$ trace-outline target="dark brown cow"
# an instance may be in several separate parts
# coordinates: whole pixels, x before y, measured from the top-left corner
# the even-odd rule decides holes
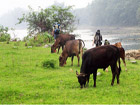
[[[57,48],[58,48],[58,52],[56,53],[59,53],[59,50],[61,46],[63,51],[63,49],[65,44],[68,40],[74,40],[75,38],[75,36],[71,34],[60,34],[56,40],[56,41],[51,47],[51,53],[54,53],[56,49]]]
[[[77,56],[78,60],[78,67],[79,65],[80,58],[79,56],[80,52],[82,56],[84,45],[85,47],[84,41],[80,39],[77,40],[71,40],[66,42],[64,49],[60,57],[59,58],[59,64],[60,66],[64,66],[64,64],[65,64],[68,57],[72,57],[71,60],[71,64],[73,67],[73,60],[74,56]],[[83,41],[83,45],[82,43]]]
[[[117,78],[117,82],[119,85],[119,77],[121,69],[120,64],[120,54],[119,50],[116,46],[110,45],[105,45],[107,46],[102,46],[94,48],[88,50],[83,54],[82,61],[82,65],[80,70],[80,74],[79,75],[77,71],[76,70],[76,74],[79,82],[81,86],[82,89],[84,84],[84,88],[86,84],[86,81],[88,84],[89,80],[90,74],[93,74],[94,83],[94,87],[96,87],[96,81],[97,69],[99,68],[103,68],[105,70],[109,65],[111,66],[112,74],[112,80],[111,85],[115,84],[114,83],[115,75]],[[119,61],[119,69],[117,66],[117,61]]]

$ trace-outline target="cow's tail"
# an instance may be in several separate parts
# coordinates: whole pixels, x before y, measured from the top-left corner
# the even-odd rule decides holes
[[[121,64],[120,59],[119,57],[118,62],[119,65],[118,70],[120,75],[121,69],[120,62]]]
[[[83,49],[85,46],[85,44],[83,40],[79,39],[78,38],[79,42],[79,55],[81,51],[81,57],[83,54]],[[83,47],[82,45],[83,42]]]

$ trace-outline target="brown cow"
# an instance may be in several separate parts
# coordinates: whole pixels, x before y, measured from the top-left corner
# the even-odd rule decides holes
[[[117,47],[118,47],[120,51],[120,56],[124,64],[126,72],[127,70],[125,59],[125,51],[123,47],[122,46],[121,42],[118,42],[113,45]]]
[[[74,40],[75,38],[75,36],[71,34],[60,34],[53,45],[51,47],[51,53],[54,53],[56,49],[57,48],[58,48],[58,52],[56,53],[59,53],[59,50],[61,46],[63,51],[63,49],[65,44],[68,40]]]
[[[77,56],[78,60],[78,67],[79,65],[80,58],[79,56],[80,52],[82,56],[84,45],[85,47],[84,41],[80,39],[77,40],[71,40],[66,42],[64,49],[60,57],[59,58],[59,64],[60,66],[64,66],[64,64],[65,64],[68,57],[72,57],[71,60],[71,66],[73,66],[73,60],[74,56]],[[83,45],[82,43],[83,41]]]
[[[97,71],[99,68],[103,68],[105,70],[109,65],[111,66],[112,74],[112,80],[111,85],[115,84],[114,83],[115,76],[117,79],[117,84],[119,84],[119,76],[121,71],[120,62],[120,53],[119,49],[115,46],[111,45],[105,45],[107,46],[102,46],[93,48],[88,50],[83,54],[82,59],[82,65],[80,70],[80,74],[79,75],[77,71],[76,73],[78,80],[79,84],[80,82],[81,88],[85,87],[86,83],[90,82],[89,81],[90,74],[93,74],[94,83],[94,87],[96,87],[96,81]],[[119,69],[117,66],[117,61],[119,61]]]

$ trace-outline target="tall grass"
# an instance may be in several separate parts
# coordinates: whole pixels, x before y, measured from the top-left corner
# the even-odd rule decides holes
[[[116,80],[115,81],[114,86],[111,86],[111,82],[112,76],[110,68],[109,67],[109,72],[105,72],[101,69],[98,70],[98,72],[101,72],[101,75],[97,76],[97,87],[93,89],[93,77],[91,74],[89,85],[87,88],[81,89],[77,79],[76,74],[75,75],[76,70],[80,71],[80,67],[77,66],[77,61],[78,63],[76,56],[74,59],[74,65],[75,66],[71,67],[71,61],[70,57],[67,61],[67,64],[63,67],[59,67],[59,63],[58,59],[60,54],[50,54],[50,48],[39,47],[35,47],[29,48],[25,47],[22,41],[18,47],[13,49],[14,43],[7,44],[5,43],[0,43],[0,104],[59,104],[115,104],[140,104],[140,99],[139,101],[140,93],[140,70],[139,72],[140,64],[139,66],[140,61],[136,64],[131,64],[128,60],[127,63],[128,72],[125,71],[123,63],[121,65],[122,67],[122,71],[120,75],[120,85],[117,85]],[[51,58],[51,59],[55,61],[55,68],[44,68],[41,63]]]

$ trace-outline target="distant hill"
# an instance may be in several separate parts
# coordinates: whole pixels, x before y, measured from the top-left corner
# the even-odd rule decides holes
[[[88,13],[88,8],[87,7],[85,8],[81,8],[73,10],[73,14],[75,15],[77,20],[79,20],[79,25],[91,25],[89,11]]]
[[[27,13],[27,10],[25,10],[21,8],[15,8],[15,9],[9,12],[8,12],[0,17],[0,25],[4,25],[2,26],[12,28],[21,29],[25,29],[26,27],[26,23],[24,23],[16,25],[18,22],[18,18],[21,18],[23,13]]]

